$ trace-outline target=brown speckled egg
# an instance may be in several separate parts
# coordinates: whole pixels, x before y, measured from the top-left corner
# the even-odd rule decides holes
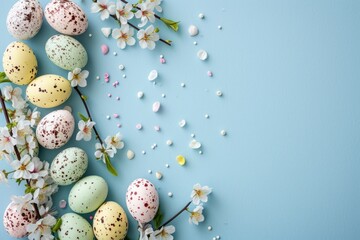
[[[31,48],[27,45],[21,42],[11,42],[7,47],[4,53],[3,58],[3,67],[4,71],[9,79],[15,84],[20,85],[25,85],[31,82],[35,77],[37,73],[38,69],[38,65],[36,57],[33,52]]]
[[[97,211],[94,217],[93,226],[93,230],[95,235],[98,240],[105,240],[112,239],[121,240],[125,238],[127,234],[128,226],[128,220],[126,214],[124,210],[120,205],[115,202],[110,201],[104,203]]]
[[[45,6],[45,17],[50,26],[54,28],[57,31],[63,34],[68,35],[79,35],[83,33],[87,30],[88,26],[88,20],[83,10],[75,3],[71,1],[67,0],[53,0]]]
[[[74,118],[70,112],[66,110],[57,110],[48,114],[42,118],[37,127],[36,132],[36,137],[40,145],[48,149],[52,149],[59,148],[66,144],[72,136],[74,129],[75,123]]]
[[[43,19],[43,12],[40,3],[36,0],[20,0],[15,3],[10,10],[7,16],[7,20],[6,22],[7,28],[10,34],[17,39],[22,40],[30,39],[36,35],[39,31],[41,27]]]
[[[52,74],[48,74],[38,77],[34,80],[27,86],[26,93],[27,98],[30,102],[38,107],[45,108],[52,108],[60,105],[66,101],[70,97],[72,90],[71,86],[70,81],[60,76]]]
[[[157,191],[154,186],[150,181],[145,179],[139,178],[132,182],[129,186],[126,195],[126,202],[128,209],[130,213],[134,219],[141,223],[147,223],[151,221],[155,216],[157,212],[159,205],[159,199]]]
[[[33,223],[36,221],[35,212],[31,210],[24,208],[20,211],[17,209],[17,205],[13,202],[9,204],[4,213],[3,219],[3,223],[6,231],[8,232],[11,237],[20,238],[24,237],[27,235],[26,226],[31,223]]]

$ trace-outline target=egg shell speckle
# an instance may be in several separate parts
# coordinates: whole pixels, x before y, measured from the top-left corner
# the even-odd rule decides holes
[[[128,220],[126,214],[124,210],[120,205],[115,202],[105,202],[97,211],[94,217],[93,230],[95,235],[98,240],[102,240],[115,239],[120,240],[124,239],[127,233],[128,227]]]
[[[9,79],[14,83],[20,85],[25,85],[31,82],[35,77],[37,73],[38,69],[38,65],[36,57],[33,52],[31,48],[27,45],[21,42],[11,42],[7,47],[4,53],[3,58],[3,67],[4,71]]]
[[[8,232],[11,237],[20,238],[25,237],[27,234],[26,227],[28,224],[33,223],[36,221],[35,212],[31,210],[24,208],[20,211],[18,211],[17,206],[15,203],[11,202],[6,209],[4,213],[3,219],[3,223],[6,231]]]
[[[68,142],[72,135],[74,130],[75,124],[74,118],[70,112],[66,110],[56,110],[43,117],[39,123],[36,130],[36,137],[40,145],[47,149],[51,149],[60,148]]]
[[[59,228],[58,235],[60,239],[67,240],[65,239],[74,240],[78,239],[85,240],[93,240],[94,236],[91,225],[88,222],[88,221],[79,215],[74,213],[69,213],[65,214],[61,217],[62,221],[61,227]]]
[[[108,186],[106,182],[103,178],[93,175],[95,176],[89,176],[82,179],[77,182],[72,188],[69,194],[69,200],[68,198],[69,205],[72,210],[77,213],[89,213],[97,209],[105,200],[107,196],[108,192]]]
[[[45,6],[45,17],[50,26],[60,33],[68,35],[79,35],[83,33],[87,30],[88,26],[88,20],[83,10],[74,2],[66,0],[53,0]]]
[[[15,3],[12,7],[8,13],[6,23],[7,28],[10,34],[15,38],[20,40],[24,40],[29,39],[35,36],[39,31],[42,25],[43,19],[43,12],[40,3],[36,0],[20,0]]]
[[[75,39],[71,37],[63,35],[54,35],[46,42],[45,49],[47,55],[50,60],[56,65],[63,69],[70,71],[74,70],[76,68],[83,68],[87,64],[88,58],[87,52],[81,43]]]
[[[27,97],[30,102],[38,107],[45,108],[50,108],[58,106],[65,102],[70,96],[72,91],[70,81],[60,76],[56,75],[48,74],[49,75],[44,75],[37,78],[29,84],[26,90]]]
[[[83,175],[86,171],[88,166],[88,157],[85,151],[79,148],[75,147],[71,147],[64,150],[59,153],[54,159],[51,164],[50,169],[50,173],[53,180],[59,185],[68,185],[73,183],[79,180]]]
[[[141,223],[145,223],[149,222],[153,219],[157,212],[159,205],[159,199],[157,191],[154,186],[150,181],[145,179],[139,178],[132,182],[129,186],[126,195],[126,201],[127,207],[129,211],[133,218]]]

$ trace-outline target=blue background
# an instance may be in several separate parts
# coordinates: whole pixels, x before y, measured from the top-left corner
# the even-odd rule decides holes
[[[115,134],[120,129],[127,145],[113,160],[119,172],[118,178],[110,176],[103,165],[92,157],[95,142],[69,142],[65,147],[78,146],[86,150],[91,159],[87,175],[96,174],[106,178],[110,188],[108,199],[118,202],[125,208],[125,193],[129,183],[139,177],[149,178],[158,188],[166,220],[188,201],[192,185],[198,182],[213,187],[214,191],[205,207],[206,221],[198,226],[188,225],[186,212],[173,222],[176,227],[175,239],[211,239],[218,234],[224,239],[360,239],[360,201],[359,173],[360,115],[360,36],[359,32],[360,14],[360,1],[346,0],[262,1],[258,0],[244,1],[227,0],[219,1],[164,1],[163,6],[166,17],[181,20],[181,31],[173,33],[160,23],[162,37],[174,40],[172,48],[160,43],[155,51],[141,50],[138,46],[123,50],[117,49],[115,40],[104,38],[99,28],[116,24],[110,20],[102,22],[97,15],[90,14],[90,1],[77,1],[89,14],[90,28],[84,35],[77,37],[87,49],[90,59],[86,69],[91,71],[87,88],[82,91],[90,97],[88,101],[101,135]],[[41,74],[54,73],[66,76],[66,72],[53,65],[46,57],[44,47],[46,40],[56,32],[45,22],[40,33],[33,39],[25,42],[33,48],[38,59]],[[5,21],[7,13],[14,1],[3,1],[0,13],[1,32],[0,51],[4,50],[13,39],[6,31]],[[0,211],[2,215],[12,195],[21,193],[23,188],[11,184],[0,186]],[[192,132],[203,145],[203,156],[188,147]],[[74,113],[85,112],[77,95],[73,94],[67,104],[73,107]],[[156,69],[161,73],[156,86],[146,81],[150,69]],[[200,34],[194,38],[189,37],[186,30],[191,23],[199,26]],[[54,200],[54,204],[67,197],[70,187],[61,187]],[[206,49],[210,57],[205,63],[197,59],[196,52],[200,49]],[[104,72],[111,74],[111,83],[117,80],[121,83],[116,89],[103,81]],[[61,149],[51,151],[41,150],[41,157],[50,161]],[[186,167],[179,166],[174,159],[180,153],[188,159]],[[154,114],[151,110],[152,103],[159,100],[163,107],[160,113]],[[129,238],[136,239],[137,234],[134,220],[130,220]],[[100,45],[109,44],[110,53],[104,57],[100,51]],[[137,156],[130,162],[126,157],[127,148],[134,150]],[[164,178],[160,182],[149,171],[162,171]],[[178,122],[184,118],[189,123],[185,129],[178,128]],[[105,116],[120,113],[120,119],[107,120]],[[143,100],[137,99],[136,94],[140,90],[146,92]],[[165,55],[167,63],[163,65],[159,63],[159,54]],[[0,239],[9,239],[8,235],[0,227]],[[164,142],[169,138],[174,141],[174,147],[168,147]],[[135,130],[136,123],[143,123],[143,131]],[[158,123],[162,129],[158,134],[152,129]],[[214,94],[219,89],[225,95],[220,99]],[[222,137],[219,133],[221,129],[226,129],[229,135]],[[205,74],[209,69],[215,73],[211,79]],[[124,73],[118,69],[119,63],[126,66]],[[200,12],[206,15],[203,21],[197,17]],[[6,161],[1,161],[0,168],[6,168]],[[169,191],[174,193],[173,199],[166,196]],[[115,126],[119,121],[124,126],[119,129]],[[155,142],[158,146],[155,151],[150,148]],[[206,230],[210,224],[214,231]],[[94,80],[98,74],[102,80]],[[121,78],[123,73],[127,75],[126,79]],[[186,88],[179,86],[184,81]],[[41,1],[43,8],[47,1]],[[112,99],[106,96],[112,92]],[[167,162],[171,168],[164,168]],[[118,56],[111,55],[114,50]],[[167,98],[160,97],[163,92]],[[140,154],[143,149],[147,155]]]

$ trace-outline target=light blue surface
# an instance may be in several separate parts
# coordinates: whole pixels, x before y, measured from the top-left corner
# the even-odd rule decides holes
[[[87,33],[78,38],[87,48],[90,59],[87,69],[91,70],[88,86],[84,91],[102,137],[120,130],[115,126],[120,121],[123,125],[121,130],[127,147],[116,156],[115,165],[119,172],[118,178],[110,176],[101,163],[91,159],[88,174],[96,174],[105,177],[110,185],[108,200],[113,200],[125,207],[125,194],[128,184],[137,177],[144,177],[154,182],[159,189],[161,204],[167,219],[187,202],[193,184],[199,182],[214,188],[205,212],[206,221],[198,226],[188,225],[186,212],[173,223],[177,228],[175,239],[211,239],[218,234],[225,239],[360,239],[360,203],[359,151],[360,139],[360,33],[360,1],[340,0],[270,1],[188,1],[164,1],[165,16],[181,20],[181,31],[177,34],[162,28],[162,36],[174,40],[174,47],[161,44],[153,51],[142,50],[138,47],[128,48],[124,51],[117,49],[115,40],[102,37],[100,27],[115,26],[112,21],[101,22],[98,16],[89,14],[90,26]],[[35,39],[25,42],[33,48],[39,60],[40,74],[53,73],[67,75],[48,60],[43,49],[46,40],[55,33],[46,22]],[[16,1],[2,1],[0,52],[13,40],[6,31],[5,22],[8,9]],[[2,215],[11,195],[20,194],[23,189],[12,185],[0,187],[0,211]],[[203,156],[188,148],[191,133],[195,133],[197,139],[203,143]],[[102,76],[106,72],[110,73],[112,82],[118,80],[121,84],[116,88],[95,79],[97,75]],[[77,146],[85,149],[92,156],[94,142],[75,142],[74,138],[66,147]],[[150,69],[158,69],[160,76],[158,84],[154,86],[146,80]],[[73,94],[67,105],[71,105],[75,113],[84,111],[77,95]],[[187,35],[187,26],[195,23],[200,29],[200,35],[193,39]],[[202,48],[209,52],[209,60],[203,63],[196,58],[196,52]],[[70,187],[60,189],[54,200],[56,205],[61,198],[66,200]],[[184,167],[178,166],[174,158],[179,154],[186,156],[189,163]],[[149,169],[163,172],[164,179],[159,181],[147,173]],[[49,151],[42,150],[41,157],[50,160],[61,150]],[[152,103],[159,100],[163,107],[160,113],[154,114],[151,110]],[[110,54],[104,57],[99,50],[102,43],[110,45]],[[126,159],[126,149],[134,149],[137,157],[131,161]],[[135,221],[131,220],[129,238],[136,239]],[[127,78],[123,79],[118,64],[125,64]],[[120,120],[106,120],[105,115],[120,114]],[[178,128],[178,122],[185,118],[189,125],[184,129]],[[77,2],[89,13],[90,1]],[[135,94],[140,90],[145,92],[145,98],[139,101]],[[163,65],[159,63],[159,54],[163,54],[168,62]],[[0,227],[0,239],[9,239],[8,235]],[[174,146],[169,148],[164,142],[169,138],[174,140]],[[135,130],[135,123],[143,123],[143,131]],[[222,128],[228,130],[228,136],[222,137],[219,133]],[[221,99],[214,95],[217,90],[223,91],[224,95]],[[201,11],[207,17],[201,21],[197,16]],[[213,79],[206,76],[208,69],[214,72]],[[162,130],[158,133],[152,129],[158,123]],[[155,151],[150,148],[155,142],[159,146]],[[169,191],[174,193],[173,199],[166,196]],[[5,167],[5,162],[0,162],[1,169]],[[210,224],[214,231],[206,230]],[[179,86],[184,81],[186,88]],[[112,99],[106,96],[112,92]],[[146,149],[146,156],[140,153]],[[167,162],[171,168],[164,168]],[[118,56],[111,55],[117,50]],[[163,92],[167,98],[160,97]],[[224,28],[218,31],[218,25]]]

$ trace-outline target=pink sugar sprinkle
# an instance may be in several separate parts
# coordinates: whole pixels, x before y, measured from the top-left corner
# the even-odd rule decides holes
[[[93,218],[93,216],[89,216],[89,219],[92,220]]]
[[[112,94],[109,93],[108,96],[110,99],[112,96]]]
[[[160,131],[160,126],[159,125],[155,125],[154,128],[155,131]]]
[[[112,86],[116,88],[117,84],[115,83],[111,84],[114,85]]]
[[[109,47],[108,46],[104,44],[104,45],[101,46],[101,51],[105,56],[109,51]]]
[[[109,78],[110,75],[107,73],[105,73],[104,76],[105,78]]]
[[[119,123],[117,125],[118,128],[121,128],[122,125]]]
[[[167,61],[163,58],[160,58],[160,63],[165,64],[166,62]]]
[[[119,118],[119,115],[117,114],[113,114],[114,119],[115,118]]]
[[[211,77],[213,76],[213,73],[210,71],[208,71],[207,74],[210,78]]]
[[[109,78],[105,78],[105,82],[108,83],[109,82]]]
[[[139,123],[138,124],[137,123],[135,127],[137,128],[135,129],[141,130],[142,129],[142,125]]]

